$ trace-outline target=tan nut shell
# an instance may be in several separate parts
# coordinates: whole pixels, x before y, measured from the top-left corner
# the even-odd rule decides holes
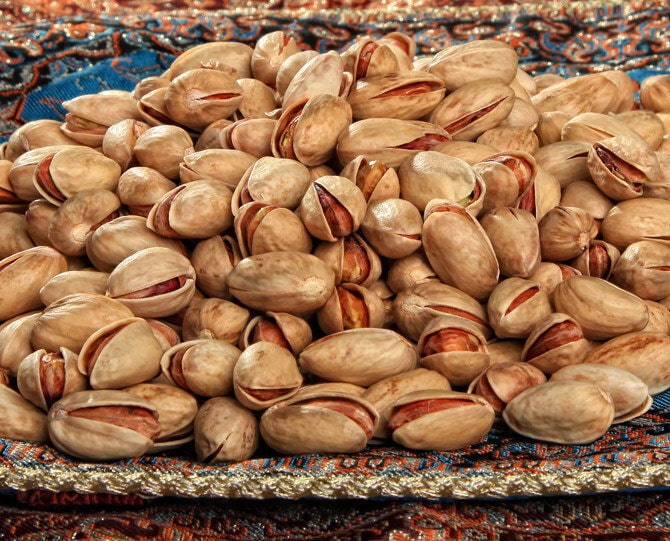
[[[121,261],[110,274],[106,294],[129,308],[138,317],[162,317],[175,314],[187,306],[195,293],[195,271],[186,257],[168,248],[154,247],[141,250]],[[159,288],[157,292],[150,292],[137,297],[137,293],[148,288],[155,288],[166,282],[173,282],[176,280],[180,282],[176,286],[164,292]]]
[[[604,435],[611,425],[614,418],[614,404],[609,394],[594,384],[580,381],[551,381],[530,388],[518,395],[508,403],[502,415],[506,423],[517,433],[534,439],[564,444],[585,444],[593,442]]]
[[[410,449],[448,451],[464,448],[481,440],[492,426],[495,416],[492,406],[483,398],[475,395],[454,391],[426,389],[412,392],[404,395],[393,404],[390,414],[391,424],[398,408],[425,401],[438,400],[454,401],[458,406],[435,411],[429,411],[393,430],[392,437],[395,442]]]
[[[372,405],[359,396],[350,393],[307,387],[297,395],[285,401],[277,403],[263,413],[260,423],[261,434],[265,442],[276,451],[286,454],[319,453],[350,453],[363,450],[369,441],[367,435],[360,425],[344,413],[318,405],[309,405],[311,400],[333,400],[342,403],[355,410],[357,416],[366,417],[366,424],[371,425],[374,431],[378,422],[378,414]]]
[[[601,230],[603,240],[612,244],[622,251],[631,243],[641,240],[655,240],[669,245],[667,234],[670,229],[670,200],[642,197],[619,202],[610,210],[603,220]]]
[[[280,401],[288,399],[296,393],[302,385],[303,379],[296,360],[292,353],[283,347],[273,343],[261,341],[246,347],[239,356],[233,371],[233,387],[236,397],[241,404],[253,410],[263,410]]]
[[[220,340],[236,345],[240,338],[250,318],[250,312],[246,308],[228,300],[212,297],[213,298],[194,299],[184,311],[181,328],[181,332],[183,340],[193,340],[203,338],[212,338]]]
[[[52,303],[65,296],[78,293],[90,293],[105,294],[108,277],[108,273],[98,271],[94,269],[82,269],[65,271],[56,275],[47,282],[40,290],[40,297],[44,305],[47,306]]]
[[[639,378],[626,370],[611,365],[601,364],[582,363],[582,364],[566,366],[551,375],[550,381],[570,380],[575,381],[584,381],[596,384],[609,393],[614,404],[615,412],[613,423],[621,423],[642,415],[650,408],[652,401],[647,385]]]
[[[3,420],[0,430],[0,437],[5,438],[40,443],[48,441],[47,424],[47,415],[31,403],[17,392],[5,385],[0,385],[0,414]]]
[[[641,330],[647,324],[648,318],[647,307],[640,298],[601,278],[582,276],[574,276],[557,284],[552,293],[552,300],[555,310],[570,315],[580,324],[586,338],[596,340],[606,339],[629,332]]]
[[[115,460],[140,456],[148,451],[153,446],[153,439],[131,428],[115,424],[103,418],[99,420],[72,416],[71,412],[81,409],[104,407],[117,407],[146,410],[153,418],[153,423],[158,427],[156,406],[144,398],[119,390],[94,390],[90,391],[81,391],[70,394],[53,405],[48,414],[48,427],[50,439],[54,446],[66,453],[85,460],[100,461]],[[132,423],[133,419],[127,419]]]
[[[650,394],[655,395],[670,387],[670,336],[664,333],[652,332],[629,332],[611,339],[594,349],[585,357],[584,362],[589,363],[604,364],[617,367],[628,371],[640,378],[648,386]]]
[[[368,242],[380,256],[395,259],[401,258],[411,254],[421,247],[421,237],[423,222],[420,211],[409,201],[399,198],[391,198],[370,203],[361,224],[361,231]]]
[[[42,313],[38,311],[33,311],[17,316],[6,321],[0,325],[0,369],[6,370],[12,375],[16,375],[19,366],[22,360],[27,356],[31,354],[34,350],[30,340],[33,326]]]
[[[160,372],[160,361],[163,351],[148,322],[144,318],[136,317],[117,321],[105,326],[91,335],[83,345],[78,358],[78,366],[81,373],[88,375],[91,387],[95,389],[118,389],[147,381],[157,376]]]
[[[412,343],[393,330],[376,328],[360,328],[342,331],[324,337],[311,343],[300,354],[298,359],[300,367],[304,370],[327,380],[351,383],[363,386],[369,386],[382,379],[416,368],[418,359]]]
[[[269,252],[242,259],[229,273],[227,281],[231,294],[252,309],[286,312],[296,315],[314,311],[324,304],[333,292],[335,279],[333,271],[322,261],[315,256],[299,252]]]
[[[238,462],[248,459],[255,453],[260,441],[258,423],[254,414],[231,397],[216,397],[208,400],[202,405],[195,418],[194,428],[196,455],[199,461],[212,463],[233,462]]]

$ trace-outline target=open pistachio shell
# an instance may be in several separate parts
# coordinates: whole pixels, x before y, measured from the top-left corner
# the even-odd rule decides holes
[[[0,384],[0,414],[3,420],[0,430],[0,437],[38,443],[46,442],[49,436],[47,430],[47,417],[45,413],[26,399],[19,393],[7,386]]]

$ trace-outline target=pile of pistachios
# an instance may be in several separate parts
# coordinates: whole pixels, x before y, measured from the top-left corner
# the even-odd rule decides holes
[[[516,51],[501,41],[484,40],[452,45],[430,56],[417,56],[413,37],[397,33],[358,39],[342,52],[302,50],[288,34],[278,30],[261,37],[254,46],[232,42],[209,42],[184,51],[162,75],[144,78],[132,91],[104,91],[64,101],[65,119],[32,121],[17,129],[0,150],[0,437],[43,443],[85,460],[111,460],[184,448],[205,462],[233,462],[251,458],[263,447],[282,454],[358,452],[371,444],[396,444],[419,450],[450,451],[480,442],[497,421],[525,437],[565,444],[590,443],[603,436],[613,423],[625,422],[649,410],[654,395],[670,388],[670,74],[650,77],[637,85],[625,71],[612,70],[571,77],[529,74],[520,69]]]

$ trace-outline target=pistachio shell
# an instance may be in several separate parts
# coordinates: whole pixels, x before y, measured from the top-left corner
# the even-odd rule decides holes
[[[18,393],[6,385],[0,385],[0,411],[3,421],[0,431],[0,437],[38,443],[42,443],[48,441],[47,424],[47,415]]]

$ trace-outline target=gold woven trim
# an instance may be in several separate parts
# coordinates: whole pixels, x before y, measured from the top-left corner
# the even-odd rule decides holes
[[[307,497],[336,498],[405,497],[435,499],[453,498],[462,499],[518,497],[598,493],[670,486],[670,469],[667,464],[632,464],[609,468],[569,469],[549,473],[527,471],[491,473],[484,475],[443,472],[411,475],[386,473],[382,475],[354,476],[341,473],[329,473],[325,476],[299,472],[276,472],[264,476],[262,470],[251,472],[247,470],[224,475],[210,474],[185,475],[181,472],[144,470],[132,471],[123,469],[99,471],[83,468],[49,467],[46,471],[27,466],[0,467],[0,486],[21,490],[44,489],[59,492],[137,494],[149,497],[163,496],[249,498],[284,498],[293,499]]]

